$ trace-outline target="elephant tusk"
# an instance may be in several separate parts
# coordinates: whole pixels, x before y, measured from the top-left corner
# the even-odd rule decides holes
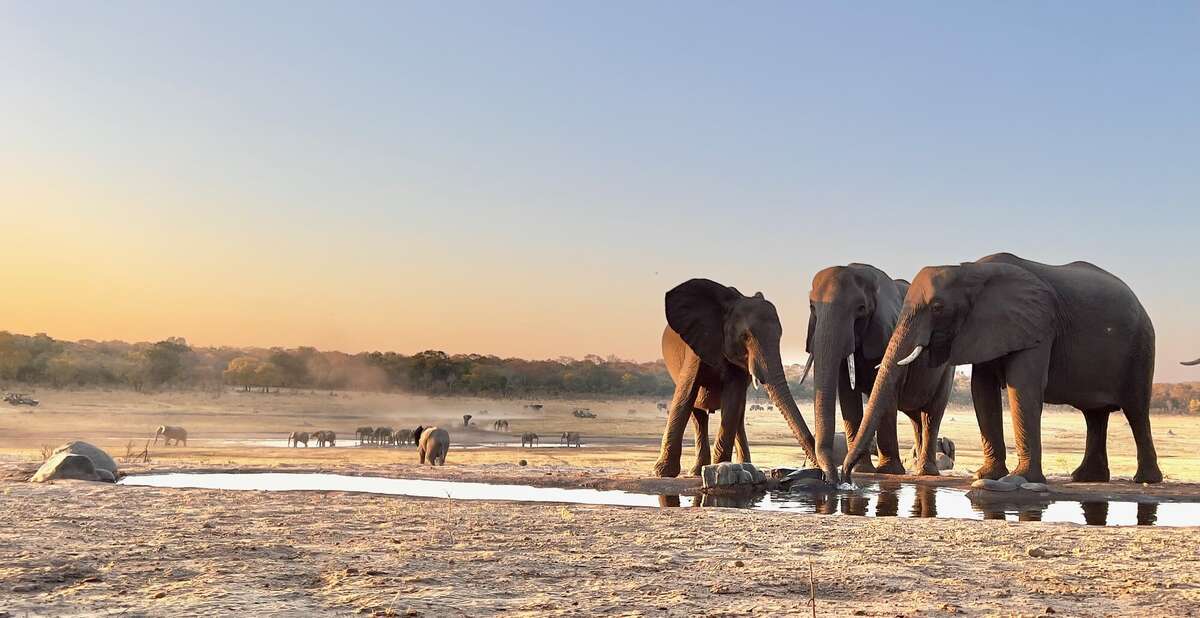
[[[918,344],[911,354],[907,357],[897,362],[897,365],[902,366],[908,365],[912,362],[919,356],[924,347]]]
[[[856,374],[854,354],[853,352],[848,355],[846,359],[847,363],[851,391],[856,389]]]
[[[760,388],[761,384],[757,377],[752,372],[752,383],[755,390],[758,391]]]
[[[799,384],[803,384],[813,366],[815,355],[810,354],[808,358]]]
[[[1179,363],[1182,365],[1189,366],[1194,366],[1200,364],[1200,358],[1190,361],[1183,362]]]
[[[874,369],[877,370],[881,368],[882,364],[883,363],[878,363],[880,364],[875,365]]]

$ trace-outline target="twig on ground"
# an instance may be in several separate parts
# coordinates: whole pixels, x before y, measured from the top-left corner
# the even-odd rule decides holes
[[[813,618],[816,618],[816,605],[815,584],[814,569],[811,560],[808,561],[809,569],[810,591],[810,602],[812,609],[812,614]]]

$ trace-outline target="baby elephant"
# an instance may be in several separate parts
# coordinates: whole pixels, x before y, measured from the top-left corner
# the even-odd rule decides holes
[[[427,462],[431,465],[444,465],[446,456],[450,443],[449,435],[446,430],[435,427],[431,427],[421,430],[418,442],[419,463],[423,464]]]

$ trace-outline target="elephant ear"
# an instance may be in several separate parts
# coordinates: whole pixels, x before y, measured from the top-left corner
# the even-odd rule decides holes
[[[897,322],[908,287],[907,282],[894,281],[885,277],[878,285],[875,290],[875,308],[863,334],[862,347],[864,358],[869,359],[882,359]]]
[[[737,290],[706,279],[691,279],[668,291],[665,296],[665,311],[668,324],[700,358],[706,364],[715,368],[720,368],[724,359],[724,323],[727,310],[732,303],[745,297]]]
[[[1020,350],[1034,347],[1052,338],[1056,327],[1057,306],[1055,293],[1044,281],[1025,269],[1011,264],[991,263],[981,264],[975,263],[961,266],[973,280],[967,284],[978,286],[967,315],[955,334],[950,348],[949,361],[954,365],[980,363]]]

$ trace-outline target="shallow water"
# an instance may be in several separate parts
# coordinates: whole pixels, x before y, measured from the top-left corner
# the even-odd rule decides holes
[[[769,492],[753,497],[651,495],[612,490],[570,489],[449,481],[381,478],[318,473],[175,473],[126,476],[120,484],[137,486],[278,491],[342,491],[466,500],[501,500],[645,507],[680,507],[711,506],[800,513],[876,517],[933,517],[954,519],[1062,522],[1105,526],[1153,525],[1162,526],[1200,526],[1200,503],[1179,502],[1079,501],[1044,501],[1034,504],[973,500],[963,490],[895,482],[871,483],[853,492]]]
[[[271,447],[286,448],[290,446],[287,439],[283,438],[194,438],[188,441],[191,446],[234,446],[257,447]],[[522,448],[521,441],[517,439],[513,441],[461,444],[451,441],[451,448],[455,450],[470,450],[486,448]],[[411,443],[404,445],[390,445],[360,444],[354,439],[337,441],[335,448],[404,448],[415,449],[415,445]],[[526,448],[568,448],[559,443],[556,438]],[[318,448],[315,440],[311,440],[308,447],[301,445],[293,448]],[[586,448],[591,445],[584,443],[581,447]],[[575,446],[569,448],[581,448]]]

